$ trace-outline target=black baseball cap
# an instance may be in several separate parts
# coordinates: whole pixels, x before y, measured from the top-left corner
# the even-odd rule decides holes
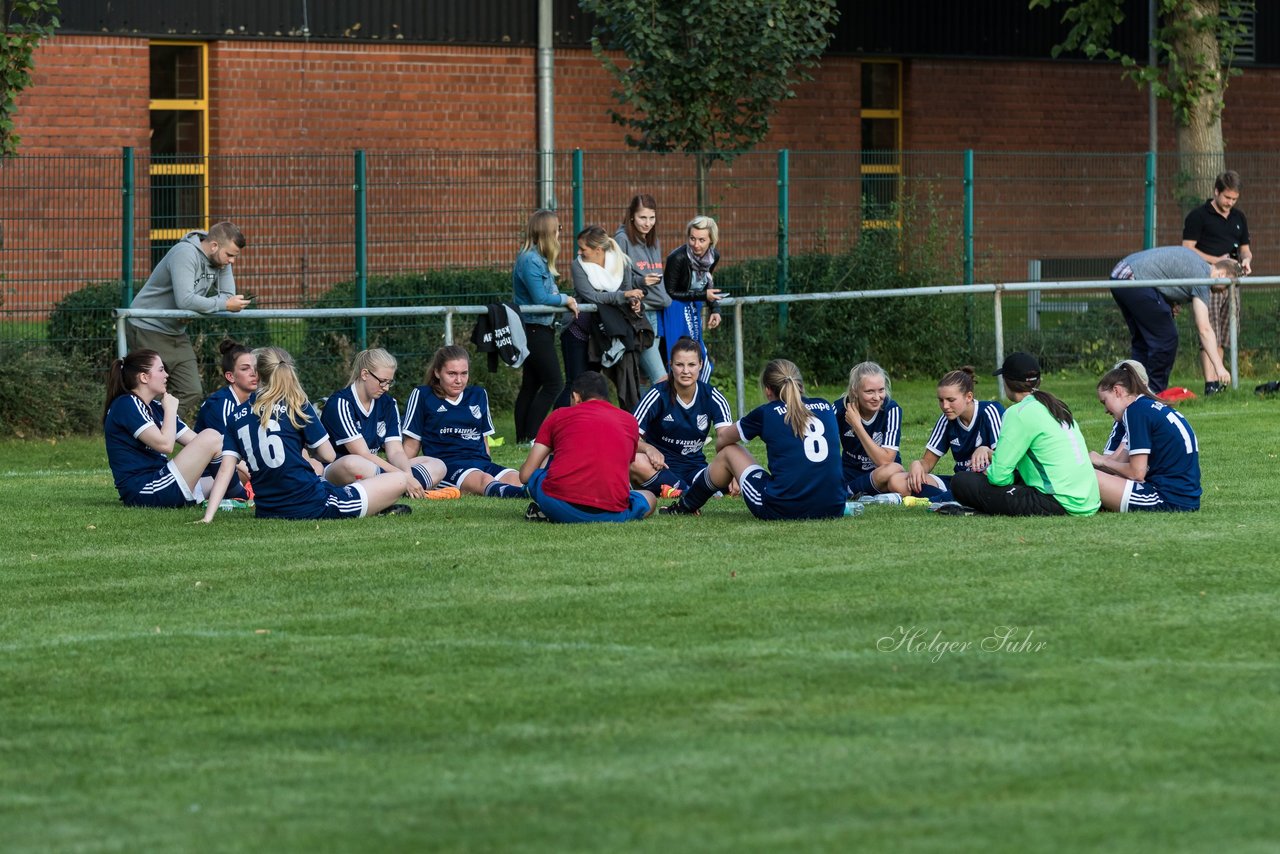
[[[1016,352],[1008,355],[999,369],[994,372],[994,376],[1002,376],[1006,379],[1018,382],[1034,384],[1040,382],[1041,368],[1035,357],[1030,354],[1021,352]]]

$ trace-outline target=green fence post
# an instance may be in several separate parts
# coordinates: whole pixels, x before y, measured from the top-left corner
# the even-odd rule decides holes
[[[355,228],[355,270],[357,290],[357,307],[367,308],[367,209],[366,158],[364,150],[356,150],[354,154]],[[367,318],[361,315],[357,318],[356,331],[359,351],[367,348]]]
[[[789,150],[783,149],[778,151],[778,225],[777,248],[778,259],[777,276],[777,294],[786,294],[788,290],[789,274]],[[778,334],[780,338],[785,334],[788,318],[788,304],[784,302],[779,304],[778,327]]]
[[[974,153],[972,149],[966,149],[964,153],[964,174],[963,178],[964,198],[963,227],[964,259],[964,285],[974,285]],[[968,293],[966,297],[968,321],[968,345],[971,352],[974,348],[975,338],[974,316],[975,308],[974,296]]]
[[[584,161],[582,149],[574,149],[572,163],[572,182],[574,235],[580,234],[585,225],[584,202]]]
[[[1155,214],[1156,170],[1156,152],[1148,151],[1146,157],[1144,232],[1144,249],[1155,248]]]
[[[135,159],[133,147],[125,146],[122,150],[122,173],[121,244],[122,248],[121,271],[121,307],[130,307],[133,297],[132,281],[134,262],[134,255],[135,175]]]

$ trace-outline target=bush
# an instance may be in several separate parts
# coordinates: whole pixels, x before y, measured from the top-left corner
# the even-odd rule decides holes
[[[56,437],[99,430],[105,393],[105,376],[82,359],[70,357],[47,345],[11,344],[0,344],[0,435],[23,438],[40,437]]]
[[[62,297],[55,305],[48,319],[48,341],[62,355],[69,359],[81,361],[89,365],[105,367],[116,355],[116,325],[112,312],[123,303],[122,287],[119,281],[90,283]]]
[[[866,360],[878,361],[892,376],[934,376],[973,360],[969,338],[970,301],[961,295],[870,300],[798,303],[791,307],[789,323],[779,348],[804,369],[813,382],[828,384],[843,382],[853,364]],[[946,270],[940,259],[925,252],[904,255],[902,234],[894,230],[866,231],[855,245],[843,254],[802,259],[808,274],[801,282],[803,292],[870,291],[924,286],[957,279],[953,271]]]
[[[48,341],[66,359],[88,365],[101,377],[117,354],[116,322],[112,312],[123,303],[120,282],[91,283],[65,296],[57,302],[48,319]],[[217,345],[228,335],[252,348],[272,343],[267,321],[252,319],[252,308],[235,317],[211,317],[194,320],[187,327],[197,358],[205,389],[212,390],[224,384]]]
[[[975,359],[970,339],[971,301],[964,296],[926,297],[791,303],[785,333],[779,333],[779,308],[772,306],[752,306],[744,309],[744,372],[751,377],[771,358],[782,356],[795,362],[812,384],[843,384],[853,364],[868,359],[877,361],[893,376],[935,376]],[[892,289],[960,282],[960,261],[948,244],[946,219],[927,198],[918,212],[916,203],[903,203],[897,229],[865,229],[846,251],[835,254],[796,255],[789,259],[788,289],[792,294]],[[767,259],[722,265],[716,272],[717,282],[737,296],[772,294],[777,290],[777,260]],[[722,364],[733,365],[732,311],[726,313],[723,329],[707,336],[709,351]]]

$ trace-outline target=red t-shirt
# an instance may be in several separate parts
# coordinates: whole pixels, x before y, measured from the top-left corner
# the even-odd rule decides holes
[[[612,512],[625,511],[630,505],[630,468],[638,446],[639,434],[637,423],[632,415],[603,400],[595,399],[552,411],[538,431],[535,441],[550,448],[553,455],[541,487],[549,496],[564,501]]]

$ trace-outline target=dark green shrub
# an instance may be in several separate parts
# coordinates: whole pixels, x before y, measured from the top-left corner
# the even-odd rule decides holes
[[[0,345],[0,435],[23,438],[60,436],[99,431],[105,392],[105,376],[82,359],[67,356],[52,346],[5,343]]]
[[[918,297],[795,303],[791,308],[786,333],[779,345],[780,352],[802,367],[811,380],[825,385],[844,381],[852,364],[869,359],[879,362],[892,376],[933,376],[972,360],[968,336],[970,304],[963,296]],[[905,256],[901,232],[887,230],[865,231],[859,241],[844,254],[805,259],[809,273],[802,283],[806,292],[867,291],[926,286],[956,279],[954,272],[947,271],[941,259],[917,251]]]
[[[68,293],[56,303],[48,319],[48,342],[67,358],[82,360],[85,364],[105,367],[116,354],[116,325],[112,312],[122,305],[122,284],[118,281],[89,283],[78,290]]]
[[[970,333],[973,300],[961,295],[790,303],[785,333],[779,334],[780,309],[775,305],[744,307],[743,350],[747,377],[754,376],[768,359],[782,357],[795,361],[812,383],[840,384],[854,363],[869,359],[880,362],[892,376],[934,376],[975,359]],[[960,283],[960,260],[950,242],[947,218],[927,195],[920,202],[908,201],[901,206],[900,229],[864,229],[847,250],[836,254],[797,255],[789,258],[788,289],[791,294],[894,289]],[[776,259],[721,264],[716,273],[717,282],[737,296],[777,293],[777,263]],[[706,336],[713,358],[730,369],[733,363],[732,310],[725,315],[723,328]]]
[[[104,376],[108,363],[117,356],[116,322],[112,312],[121,305],[122,295],[120,282],[91,283],[65,296],[57,302],[48,319],[48,341],[60,354],[71,360],[78,360]],[[230,336],[250,347],[264,346],[272,342],[267,321],[253,319],[251,308],[235,317],[211,317],[194,320],[188,325],[188,333],[192,341],[206,390],[211,390],[223,385],[218,346],[224,337]]]

